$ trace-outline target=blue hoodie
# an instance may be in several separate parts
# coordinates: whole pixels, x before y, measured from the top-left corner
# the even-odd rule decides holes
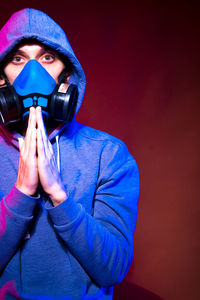
[[[56,207],[52,206],[51,201],[41,188],[39,197],[30,197],[20,192],[15,186],[18,170],[19,155],[18,140],[22,138],[18,132],[10,132],[1,127],[0,144],[0,168],[2,173],[0,183],[0,299],[67,299],[112,299],[113,287],[123,279],[131,264],[133,255],[133,235],[136,223],[137,209],[139,194],[139,177],[136,163],[123,142],[107,134],[80,124],[74,118],[70,124],[63,124],[49,136],[60,167],[60,173],[65,186],[69,194],[68,199]],[[70,81],[78,86],[79,96],[76,112],[80,108],[86,85],[85,75],[81,66],[74,54],[64,32],[52,19],[42,12],[32,9],[24,9],[12,15],[0,32],[0,63],[20,40],[33,38],[52,48],[65,56],[72,62],[73,68]]]

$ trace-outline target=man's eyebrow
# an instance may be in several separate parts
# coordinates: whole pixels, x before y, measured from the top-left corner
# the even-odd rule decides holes
[[[19,49],[17,50],[16,50],[10,53],[9,57],[13,57],[15,55],[21,55],[27,57],[28,57],[27,53],[25,53],[27,52],[20,49]],[[55,51],[49,48],[43,47],[45,48],[40,49],[40,50],[37,56],[43,55],[43,54],[47,52],[52,54],[56,56],[57,55]]]
[[[53,50],[49,48],[45,48],[44,46],[44,48],[40,50],[41,55],[42,54],[47,52],[52,54],[57,55],[57,53]]]
[[[26,53],[22,50],[18,49],[18,50],[13,51],[9,54],[9,58],[11,55],[11,57],[17,54],[24,56],[26,56]]]

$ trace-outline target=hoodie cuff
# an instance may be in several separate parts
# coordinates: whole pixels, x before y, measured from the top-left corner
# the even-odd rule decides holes
[[[67,199],[60,204],[54,207],[51,203],[50,201],[47,201],[45,205],[45,207],[49,214],[54,224],[55,225],[59,226],[68,225],[70,224],[77,219],[80,215],[82,210],[82,206],[74,201],[74,200],[70,198],[70,195]]]
[[[29,196],[25,194],[18,190],[16,186],[14,186],[12,190],[10,192],[5,198],[5,202],[8,208],[20,215],[22,215],[28,217],[32,216],[34,208],[37,203],[37,200],[41,197],[39,196],[35,197]]]

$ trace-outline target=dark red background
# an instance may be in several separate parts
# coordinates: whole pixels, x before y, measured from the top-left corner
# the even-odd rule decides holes
[[[200,45],[199,41],[200,27],[200,13],[198,1],[129,1],[84,1],[78,0],[73,2],[39,1],[29,1],[28,6],[45,11],[63,27],[74,50],[85,71],[88,82],[84,102],[78,116],[79,121],[98,129],[105,131],[122,139],[138,162],[141,180],[141,193],[139,205],[138,220],[134,238],[135,248],[134,262],[124,281],[115,290],[115,299],[154,300],[158,299],[177,300],[200,300],[199,274],[200,264],[200,249],[199,226],[200,212],[199,185],[200,173],[199,162],[200,144],[199,140],[200,86]],[[0,12],[0,27],[4,24],[12,12],[27,6],[27,2],[5,3]]]

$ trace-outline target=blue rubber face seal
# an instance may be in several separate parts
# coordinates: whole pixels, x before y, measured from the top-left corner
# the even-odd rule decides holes
[[[53,91],[56,85],[56,81],[54,79],[43,67],[40,63],[35,60],[30,60],[25,66],[15,80],[13,84],[13,86],[15,89],[18,95],[23,96],[28,96],[29,94],[33,94],[35,93],[40,94],[46,96],[46,95],[50,95]]]

